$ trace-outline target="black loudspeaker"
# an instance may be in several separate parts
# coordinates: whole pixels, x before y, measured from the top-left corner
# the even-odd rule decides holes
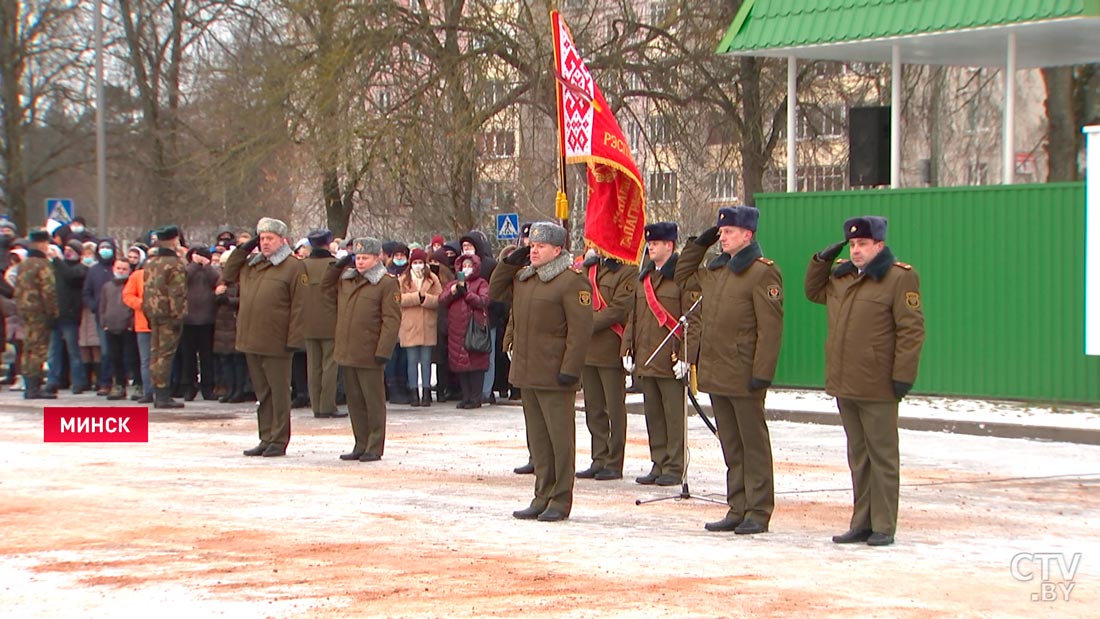
[[[875,107],[854,107],[849,109],[850,186],[867,186],[886,185],[890,184],[891,126],[891,106],[877,106]]]

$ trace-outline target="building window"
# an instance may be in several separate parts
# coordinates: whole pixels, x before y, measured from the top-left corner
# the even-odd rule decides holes
[[[797,139],[802,140],[820,138],[837,138],[845,136],[845,121],[846,107],[839,105],[832,105],[824,107],[800,107],[797,132]]]
[[[652,25],[657,25],[663,23],[667,17],[669,10],[666,2],[662,1],[656,1],[654,2],[650,2],[647,7],[647,15],[648,23]]]
[[[482,134],[479,149],[481,156],[493,158],[497,158],[510,157],[515,155],[516,147],[516,139],[514,130],[503,130],[499,131],[493,131]]]
[[[494,211],[509,212],[515,211],[516,203],[515,191],[511,184],[507,183],[492,181],[484,181],[479,184],[479,194],[478,199],[482,212]]]
[[[737,173],[731,170],[720,170],[710,174],[710,197],[712,202],[738,202],[737,190],[738,186],[738,178]]]
[[[488,83],[482,92],[480,98],[482,107],[486,109],[495,108],[507,97],[509,90],[508,84],[502,80],[493,80]]]
[[[839,191],[844,190],[847,173],[847,168],[843,165],[810,165],[798,167],[797,174],[796,191],[803,192],[826,191]],[[784,166],[770,171],[765,174],[765,187],[770,187],[771,191],[782,192],[786,191],[787,170]]]
[[[623,123],[624,135],[633,154],[640,151],[643,143],[643,133],[641,125],[635,120],[631,118],[627,120]]]
[[[650,173],[647,189],[647,196],[650,201],[657,202],[675,202],[677,197],[677,176],[675,172],[671,171],[664,172],[654,172]]]
[[[667,119],[661,113],[647,117],[647,133],[650,144],[663,144],[668,143],[670,138]]]

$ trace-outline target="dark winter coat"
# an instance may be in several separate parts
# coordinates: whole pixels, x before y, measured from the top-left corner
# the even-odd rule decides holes
[[[482,325],[488,324],[489,288],[487,280],[481,277],[481,260],[477,255],[459,257],[456,261],[456,269],[460,271],[463,263],[469,260],[473,265],[473,274],[464,281],[464,293],[460,291],[458,280],[447,285],[439,299],[440,307],[447,310],[447,330],[448,362],[451,370],[457,372],[483,371],[489,368],[489,353],[477,353],[466,350],[464,343],[469,322],[472,318]]]
[[[57,290],[57,295],[59,310],[59,318],[62,320],[79,321],[82,313],[82,292],[84,283],[88,270],[79,260],[72,261],[58,260],[53,260]]]
[[[219,273],[215,268],[209,265],[201,265],[193,262],[186,265],[185,269],[187,276],[187,311],[184,316],[183,323],[191,325],[212,325],[215,321],[215,299],[214,289],[219,281]]]
[[[215,314],[213,350],[214,354],[231,354],[236,352],[235,343],[237,327],[237,313],[239,305],[239,283],[227,284],[226,290],[223,294],[215,295],[215,303],[216,307]]]
[[[469,242],[475,246],[476,254],[481,259],[481,276],[487,283],[490,279],[497,265],[497,260],[493,255],[489,240],[481,230],[472,230],[460,238],[459,243],[460,250],[462,241]],[[502,330],[507,323],[511,305],[495,300],[491,300],[489,308],[489,316],[490,324],[493,328]]]
[[[103,259],[99,257],[97,247],[96,263],[89,268],[85,278],[82,293],[83,305],[98,315],[100,289],[106,283],[113,280],[113,265],[118,253],[117,247],[113,240],[105,238],[102,242],[109,243],[115,254],[109,259]]]
[[[124,304],[122,296],[123,288],[127,280],[114,278],[104,285],[100,293],[100,304],[98,312],[103,329],[108,332],[116,334],[134,330],[134,314],[132,309]]]

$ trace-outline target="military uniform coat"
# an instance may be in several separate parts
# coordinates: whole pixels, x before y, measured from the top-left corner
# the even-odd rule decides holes
[[[810,301],[826,305],[828,314],[828,333],[826,341],[826,393],[835,397],[877,401],[897,401],[892,381],[912,384],[916,381],[919,359],[925,335],[919,277],[911,266],[897,261],[889,248],[884,248],[867,266],[861,275],[852,262],[838,259],[835,270],[830,263],[812,259],[806,273],[805,292]]]
[[[738,398],[763,397],[764,390],[751,391],[750,384],[752,377],[769,382],[773,380],[778,359],[783,328],[782,279],[779,268],[770,260],[763,258],[759,245],[754,241],[736,255],[721,254],[704,267],[699,268],[708,248],[689,242],[681,254],[675,272],[675,280],[682,289],[702,292],[702,331],[698,367],[699,388],[704,392]]]
[[[385,362],[379,363],[378,358],[389,359],[398,341],[401,319],[400,292],[396,278],[386,273],[385,267],[380,264],[361,275],[354,267],[344,268],[330,267],[324,276],[323,288],[337,306],[334,358],[340,366],[375,369],[384,368]]]
[[[144,286],[142,298],[142,311],[151,326],[160,324],[181,323],[187,308],[187,278],[185,266],[175,251],[165,247],[158,247],[149,258],[144,268]]]
[[[327,250],[314,249],[308,258],[301,261],[306,275],[305,285],[299,290],[303,296],[302,321],[302,333],[304,339],[332,339],[335,333],[336,309],[333,298],[322,290],[322,283],[329,266],[335,263],[335,258]]]
[[[610,368],[622,368],[621,355],[622,337],[612,329],[616,326],[621,327],[624,331],[633,301],[637,282],[638,270],[636,266],[624,264],[615,260],[594,258],[585,261],[583,265],[583,274],[591,281],[590,268],[596,266],[595,277],[598,291],[607,305],[599,311],[594,311],[592,339],[589,345],[585,363],[590,366]],[[593,308],[596,303],[595,298],[597,290],[593,288]]]
[[[38,376],[42,374],[42,369],[47,357],[53,322],[57,320],[59,313],[57,298],[56,279],[52,265],[42,252],[30,248],[27,259],[20,263],[14,293],[17,313],[23,320],[25,331],[23,357],[23,371],[25,375]]]
[[[238,250],[233,252],[223,268],[223,281],[240,283],[240,302],[238,313],[236,347],[239,352],[263,355],[287,355],[304,348],[302,309],[304,298],[299,292],[308,279],[301,261],[293,258],[289,246],[284,245],[269,259],[258,253],[250,255]]]
[[[672,352],[681,357],[681,338],[673,337],[647,367],[645,362],[661,344],[669,333],[669,329],[658,322],[647,301],[645,284],[648,279],[661,306],[676,320],[686,312],[699,297],[699,292],[681,289],[675,282],[674,277],[680,254],[673,254],[659,270],[651,260],[646,262],[638,276],[638,282],[634,289],[633,309],[626,328],[621,355],[631,353],[635,363],[635,373],[639,376],[674,378]],[[692,363],[697,359],[701,334],[701,313],[698,309],[689,319],[687,361]],[[683,329],[677,332],[683,338]]]
[[[548,270],[549,264],[538,272],[532,267],[524,267],[500,262],[490,280],[490,298],[512,304],[512,327],[513,355],[508,382],[520,388],[577,391],[579,382],[562,385],[556,380],[559,374],[577,377],[581,376],[592,334],[593,317],[591,288],[587,278],[579,269],[569,268],[568,260],[561,261],[559,256],[558,264]]]

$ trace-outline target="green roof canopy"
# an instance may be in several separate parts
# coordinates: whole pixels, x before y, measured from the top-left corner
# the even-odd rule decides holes
[[[1017,33],[1018,68],[1079,64],[1100,61],[1100,0],[745,0],[717,49],[718,53],[847,61],[890,62],[893,45],[899,45],[902,63],[971,66],[1004,66],[1006,33]]]

